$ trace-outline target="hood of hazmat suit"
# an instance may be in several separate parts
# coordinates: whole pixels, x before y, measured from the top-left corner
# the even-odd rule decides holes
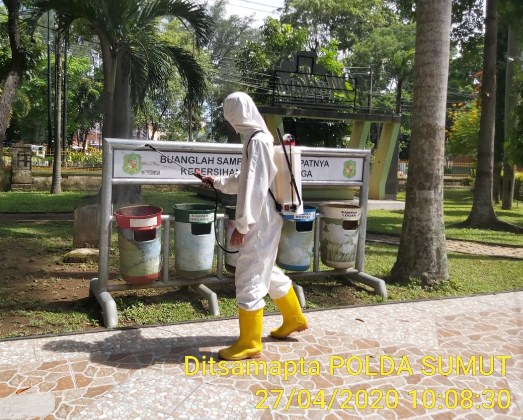
[[[250,96],[242,92],[237,92],[229,95],[225,100],[223,106],[224,117],[232,126],[236,132],[242,134],[246,142],[257,131],[263,131],[266,133],[270,133],[264,121],[252,99]]]

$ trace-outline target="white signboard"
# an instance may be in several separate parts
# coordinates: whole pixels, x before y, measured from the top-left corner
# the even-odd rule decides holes
[[[182,180],[194,180],[194,174],[197,169],[204,175],[221,176],[227,176],[239,170],[241,163],[241,153],[229,153],[166,151],[159,152],[143,150],[136,151],[126,150],[114,150],[114,178],[132,178]],[[338,157],[328,156],[313,156],[301,154],[301,175],[303,183],[312,182],[361,182],[363,178],[363,158],[342,156]]]

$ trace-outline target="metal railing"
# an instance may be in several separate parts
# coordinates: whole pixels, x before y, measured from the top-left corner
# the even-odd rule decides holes
[[[475,165],[473,161],[467,160],[461,160],[458,159],[454,160],[449,160],[445,163],[444,170],[444,176],[446,177],[463,179],[475,176]],[[406,178],[408,171],[408,160],[400,160],[398,164],[398,176],[401,178]]]
[[[346,109],[355,110],[357,107],[358,93],[357,80],[349,75],[341,77],[325,74],[313,74],[280,70],[275,70],[269,85],[272,92],[272,105],[294,105],[302,107]]]
[[[62,161],[61,166],[64,168],[70,168],[86,170],[101,170],[102,166],[101,154],[98,152],[84,154],[83,152],[71,151],[62,151]],[[44,169],[53,167],[54,158],[54,154],[47,154],[43,156],[39,155],[33,154],[31,158],[31,167],[34,169]],[[3,160],[6,167],[11,166],[12,161],[12,157],[10,153],[4,153]]]

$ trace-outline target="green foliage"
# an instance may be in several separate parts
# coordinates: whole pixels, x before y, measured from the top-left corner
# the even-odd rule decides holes
[[[477,94],[478,84],[482,68],[483,42],[483,36],[478,34],[479,42],[469,45],[463,50],[453,49],[451,52],[451,57],[449,65],[449,72],[448,95],[449,101],[458,102],[465,102],[474,98]]]
[[[91,75],[92,70],[89,57],[83,56],[72,56],[68,58],[67,121],[67,132],[72,133],[77,131],[88,132],[95,124],[101,120],[101,95],[103,88],[103,84]],[[35,71],[32,78],[24,81],[18,91],[13,107],[13,115],[11,125],[19,131],[18,138],[34,144],[39,144],[47,139],[47,64],[43,59]]]
[[[350,59],[350,63],[354,65],[372,65],[375,77],[374,81],[377,89],[385,88],[389,84],[391,79],[398,79],[407,77],[412,73],[414,56],[415,38],[415,25],[396,22],[387,27],[377,28],[365,38],[355,45],[353,50],[353,54]]]
[[[347,61],[348,66],[369,66],[373,73],[373,107],[393,109],[400,107],[403,94],[401,90],[404,82],[410,81],[413,69],[415,40],[415,25],[395,22],[389,26],[376,29],[365,38],[354,45],[353,53]],[[386,94],[394,92],[394,96]],[[398,99],[400,103],[396,103]]]
[[[329,44],[330,40],[335,39],[340,40],[340,50],[345,51],[351,50],[354,43],[363,38],[374,28],[386,25],[392,14],[388,4],[380,0],[286,0],[282,17],[282,22],[291,24],[295,27],[308,28],[307,46],[309,50],[318,52],[323,47]]]
[[[253,95],[257,103],[267,103],[270,97],[269,92],[269,86],[273,68],[279,65],[282,60],[289,59],[298,51],[303,50],[307,34],[307,29],[303,28],[296,28],[289,24],[283,24],[272,18],[268,18],[262,28],[259,41],[248,41],[238,54],[238,62],[237,66],[245,86],[245,90]]]
[[[344,63],[338,59],[340,41],[336,40],[331,40],[328,45],[321,47],[318,56],[317,62],[325,68],[330,74],[338,76],[343,76]],[[349,90],[354,88],[351,86],[347,86],[348,91]]]
[[[514,197],[515,200],[523,202],[523,172],[516,172],[515,175]]]
[[[21,31],[20,37],[24,52],[27,53],[25,68],[26,76],[31,77],[35,68],[37,67],[43,56],[44,48],[44,44],[38,36],[34,36],[32,27],[28,22],[20,18],[19,23]],[[8,35],[7,16],[7,12],[2,5],[0,8],[0,80],[4,80],[10,67],[11,59],[11,49]]]
[[[165,139],[181,140],[185,141],[187,137],[187,128],[189,123],[187,115],[187,108],[188,104],[184,101],[186,92],[183,79],[174,65],[166,74],[166,80],[159,84],[154,85],[142,90],[137,90],[140,94],[135,100],[134,126],[146,132],[147,139],[160,133],[165,133]],[[161,26],[157,36],[162,43],[172,46],[180,45],[187,51],[183,54],[189,54],[195,58],[199,65],[207,74],[211,74],[212,70],[209,53],[193,49],[193,43],[192,36],[178,20],[170,20]],[[192,103],[192,112],[193,132],[202,125],[200,108],[198,103]]]
[[[78,130],[84,132],[88,132],[97,122],[101,121],[102,113],[102,104],[101,104],[103,88],[103,84],[97,76],[100,76],[99,71],[94,71],[95,78],[91,76],[92,69],[89,57],[77,57],[71,56],[68,60],[68,90],[67,94],[68,106],[68,132],[74,132]]]
[[[239,69],[236,65],[238,60],[238,55],[241,49],[248,43],[259,39],[258,31],[253,28],[253,19],[249,17],[242,17],[235,15],[228,15],[226,7],[227,0],[217,0],[214,4],[209,3],[209,12],[214,25],[214,29],[206,49],[210,56],[211,62],[214,67],[211,73],[213,79],[210,85],[210,93],[204,105],[204,111],[208,118],[207,134],[206,140],[213,142],[225,142],[228,136],[228,132],[223,118],[223,114],[218,107],[229,93],[238,90],[246,90],[245,86],[241,84],[241,77]]]
[[[102,165],[102,151],[97,149],[90,149],[87,153],[81,152],[77,152],[73,151],[67,153],[66,158],[67,166],[87,168],[90,167],[100,168]]]
[[[450,130],[448,132],[448,139],[446,151],[448,156],[465,156],[475,158],[476,156],[479,131],[480,115],[480,110],[475,103],[470,103],[462,107],[455,106],[448,112],[450,121],[452,121]]]
[[[521,20],[523,17],[523,3],[519,0],[499,0],[497,4],[497,8],[500,18],[502,22],[513,26],[521,31]]]

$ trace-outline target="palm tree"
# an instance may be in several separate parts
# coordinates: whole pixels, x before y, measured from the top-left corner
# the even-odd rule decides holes
[[[173,67],[177,69],[187,89],[187,103],[193,104],[202,98],[205,91],[205,81],[203,69],[194,58],[192,53],[182,47],[162,42],[158,36],[158,25],[161,19],[177,18],[188,28],[192,30],[195,47],[201,47],[208,41],[211,31],[211,22],[203,7],[185,0],[35,0],[38,15],[53,9],[59,16],[65,30],[77,21],[81,22],[97,36],[99,40],[103,64],[104,83],[103,136],[127,138],[131,136],[132,103],[139,104],[144,101],[146,92],[166,84]],[[112,200],[116,207],[140,201],[140,188],[136,186],[118,186],[113,187]],[[100,201],[97,195],[94,201]]]
[[[412,278],[420,278],[428,283],[448,280],[448,270],[443,213],[443,177],[444,141],[446,110],[446,98],[450,44],[451,12],[452,0],[418,0],[416,4],[416,51],[414,67],[414,105],[412,115],[412,136],[410,148],[410,161],[404,219],[397,259],[391,273],[394,279],[405,282]]]
[[[132,101],[138,102],[143,101],[147,91],[165,83],[173,67],[177,69],[187,89],[187,100],[194,102],[202,98],[205,90],[204,71],[189,51],[181,47],[162,42],[157,36],[158,24],[162,18],[176,18],[181,20],[186,27],[192,29],[196,47],[201,47],[209,39],[211,28],[210,20],[203,7],[185,0],[35,0],[39,13],[54,9],[68,29],[76,21],[82,21],[98,38],[102,55],[104,79],[104,115],[103,136],[108,137],[129,137],[131,128],[131,117]]]

